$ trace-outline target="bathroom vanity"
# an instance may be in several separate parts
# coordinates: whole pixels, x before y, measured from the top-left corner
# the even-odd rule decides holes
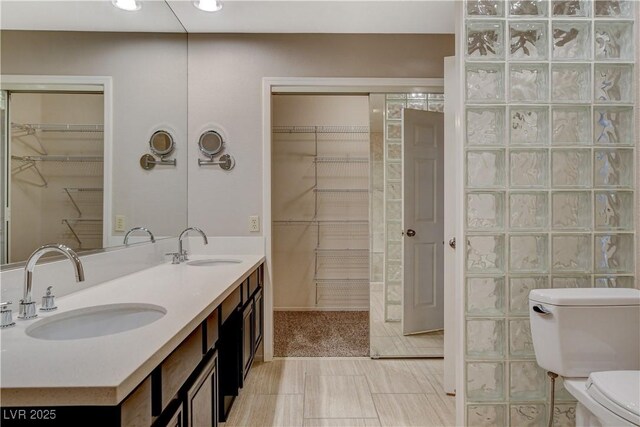
[[[163,264],[127,275],[60,298],[57,302],[58,311],[38,313],[38,319],[16,321],[16,326],[2,330],[2,358],[1,418],[3,426],[22,425],[76,425],[83,422],[93,426],[214,426],[225,419],[252,364],[263,336],[263,255],[233,255],[235,262],[213,263],[194,256],[191,264]],[[93,336],[73,337],[75,327],[58,334],[48,332],[44,327],[53,325],[53,319],[66,318],[111,305],[115,307],[158,307],[162,312],[146,325],[116,333]],[[118,319],[107,323],[118,324]]]

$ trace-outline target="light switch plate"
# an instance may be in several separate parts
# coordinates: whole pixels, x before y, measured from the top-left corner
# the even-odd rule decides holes
[[[125,231],[126,225],[126,217],[123,215],[116,215],[115,218],[115,222],[114,231],[119,232]]]

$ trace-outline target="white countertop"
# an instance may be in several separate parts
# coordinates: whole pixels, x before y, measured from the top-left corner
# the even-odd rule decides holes
[[[206,317],[217,306],[265,259],[260,255],[193,256],[189,259],[224,258],[240,259],[242,263],[208,266],[172,265],[170,262],[109,281],[56,299],[57,310],[47,313],[38,311],[38,318],[24,321],[17,318],[17,304],[13,305],[15,326],[0,331],[0,395],[2,406],[97,405],[117,405],[163,361]],[[68,311],[91,306],[115,303],[138,303],[155,304],[163,307],[168,311],[162,318],[146,326],[116,334],[92,338],[59,341],[35,339],[26,335],[25,329],[39,320]],[[33,298],[40,307],[38,295]]]

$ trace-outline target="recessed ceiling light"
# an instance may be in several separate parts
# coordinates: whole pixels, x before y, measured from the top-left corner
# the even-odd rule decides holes
[[[210,12],[214,12],[218,11],[222,9],[222,4],[220,0],[197,0],[193,2],[194,6],[203,11]]]
[[[142,5],[139,1],[135,0],[112,0],[112,4],[116,7],[123,10],[128,11],[136,11],[141,9]]]

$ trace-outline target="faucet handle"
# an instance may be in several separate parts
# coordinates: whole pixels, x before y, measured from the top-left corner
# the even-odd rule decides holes
[[[15,325],[15,322],[13,322],[12,314],[12,310],[7,307],[13,303],[8,301],[6,302],[0,302],[0,328],[5,328],[10,327]]]
[[[46,295],[42,297],[42,307],[39,309],[42,311],[52,311],[57,309],[57,307],[54,300],[55,296],[51,293],[52,286],[48,286],[50,287],[47,287]]]
[[[172,264],[180,264],[182,258],[180,253],[178,252],[174,252],[176,253],[167,253],[164,255],[171,255],[172,257]]]

